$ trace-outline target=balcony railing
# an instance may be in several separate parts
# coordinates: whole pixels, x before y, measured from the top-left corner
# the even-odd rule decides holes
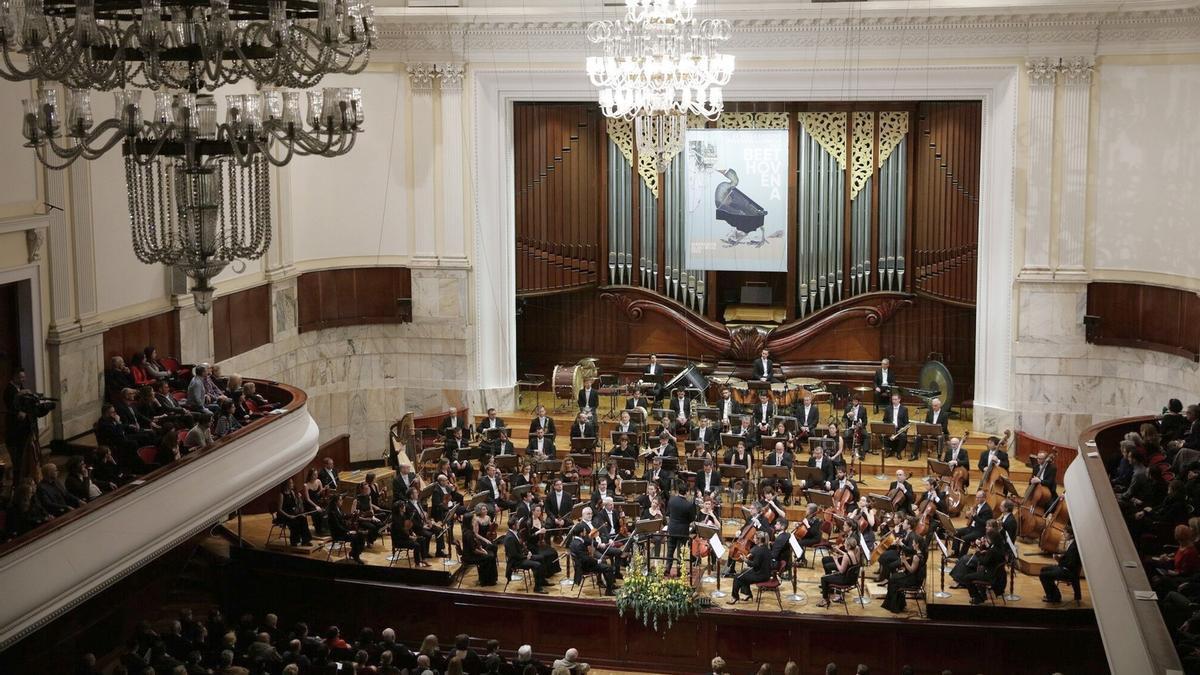
[[[4,600],[0,605],[0,651],[110,584],[188,538],[222,520],[229,513],[304,468],[317,452],[318,430],[307,409],[306,393],[288,385],[257,381],[258,392],[280,405],[281,413],[260,418],[208,447],[191,453],[0,546],[0,577]]]

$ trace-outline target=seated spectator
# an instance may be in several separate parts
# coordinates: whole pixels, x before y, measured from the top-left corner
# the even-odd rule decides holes
[[[103,490],[108,491],[128,482],[133,478],[117,462],[113,455],[111,448],[104,446],[98,446],[95,450],[91,473],[94,482],[98,484]]]
[[[153,386],[148,384],[138,387],[135,394],[134,401],[133,410],[139,417],[147,419],[153,422],[157,422],[165,413],[155,395]]]
[[[420,668],[419,661],[422,656],[426,657],[428,661],[428,668],[432,669],[438,672],[444,671],[447,665],[447,660],[440,652],[436,635],[429,634],[425,637],[418,651],[418,669]]]
[[[242,388],[244,397],[248,407],[252,407],[254,412],[261,414],[274,410],[277,406],[269,401],[264,397],[258,394],[256,390],[256,384],[252,380],[244,383]]]
[[[1144,560],[1144,565],[1152,585],[1159,593],[1164,595],[1178,585],[1179,578],[1190,577],[1200,571],[1200,550],[1197,550],[1195,532],[1187,525],[1177,525],[1174,530],[1174,537],[1177,547],[1174,553],[1165,554]]]
[[[539,673],[545,671],[545,666],[538,660],[532,656],[532,647],[528,644],[519,646],[517,656],[512,665],[516,672],[523,673],[527,667],[531,666]]]
[[[243,384],[243,379],[241,375],[236,373],[229,376],[222,387],[224,393],[231,396],[233,392],[242,388]]]
[[[469,636],[466,634],[459,634],[455,639],[455,647],[451,655],[452,660],[457,658],[467,672],[475,673],[480,671],[482,667],[482,661],[479,656],[469,645]]]
[[[221,378],[220,364],[211,365],[206,367],[203,379],[206,393],[215,403],[225,396],[225,378]]]
[[[92,481],[89,470],[82,455],[75,455],[70,458],[66,465],[66,476],[64,480],[64,486],[67,492],[82,503],[98,497],[103,491]]]
[[[252,414],[246,405],[246,402],[243,389],[239,388],[234,390],[230,393],[230,397],[233,407],[233,416],[242,426],[251,420]]]
[[[221,399],[213,433],[214,438],[219,439],[241,428],[241,426],[236,417],[234,411],[234,403],[232,399]]]
[[[220,652],[220,661],[218,667],[212,671],[214,675],[250,675],[250,671],[243,667],[233,665],[234,659],[234,654],[232,650],[227,649]]]
[[[110,360],[110,364],[104,375],[106,398],[111,401],[116,399],[121,390],[135,387],[136,385],[129,369],[126,365],[123,356],[112,356]]]
[[[172,432],[164,434],[157,445],[155,456],[155,463],[159,466],[164,466],[173,462],[179,459],[181,455],[180,450],[179,437],[177,433]]]
[[[214,443],[214,437],[212,432],[213,416],[207,412],[201,412],[193,415],[195,423],[188,432],[184,441],[184,450],[189,452],[196,449],[202,449]]]
[[[81,501],[69,493],[60,483],[58,479],[58,467],[51,462],[47,462],[42,468],[43,478],[37,485],[37,498],[47,513],[53,516],[62,515],[81,505]]]
[[[7,510],[7,525],[8,533],[13,536],[18,536],[27,532],[48,521],[51,517],[36,497],[36,487],[33,480],[30,478],[23,481],[15,488]]]
[[[571,673],[585,673],[589,672],[590,668],[589,664],[579,662],[579,657],[578,650],[574,648],[569,648],[565,653],[564,657],[554,661],[554,668],[562,668]]]
[[[157,409],[161,411],[165,414],[180,414],[186,410],[183,408],[172,394],[169,382],[164,380],[156,383],[154,396],[157,404]]]
[[[157,351],[154,346],[146,346],[141,354],[144,356],[142,366],[150,377],[157,380],[165,381],[172,377],[172,373],[163,365],[159,359]]]

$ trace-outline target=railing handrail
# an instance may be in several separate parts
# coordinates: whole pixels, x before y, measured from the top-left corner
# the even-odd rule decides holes
[[[33,529],[0,545],[0,558],[7,555],[92,515],[111,504],[213,452],[217,451],[228,443],[255,431],[305,406],[307,396],[303,390],[282,383],[245,377],[242,382],[255,382],[259,394],[270,400],[284,403],[279,409],[284,412],[265,415],[248,423],[209,446],[193,451],[168,464],[153,470],[60,516],[55,517]],[[283,395],[271,396],[274,391]]]
[[[1112,673],[1126,674],[1182,672],[1181,663],[1157,603],[1150,600],[1138,599],[1137,594],[1152,590],[1112,488],[1105,460],[1120,451],[1110,447],[1107,437],[1103,448],[1096,443],[1097,436],[1124,426],[1136,431],[1138,425],[1157,419],[1151,415],[1113,420],[1093,425],[1081,433],[1078,444],[1079,457],[1066,472],[1065,480],[1073,526],[1078,536],[1076,540],[1089,582],[1089,589]]]

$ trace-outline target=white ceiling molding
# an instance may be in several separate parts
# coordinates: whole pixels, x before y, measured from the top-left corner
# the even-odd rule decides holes
[[[744,4],[718,15],[728,15],[734,28],[730,48],[741,60],[845,60],[850,53],[858,63],[869,59],[916,60],[962,56],[974,58],[1024,56],[1053,50],[1057,54],[1076,55],[1196,52],[1200,43],[1200,4],[1130,3],[1137,10],[1034,12],[1025,7],[1014,8],[1023,11],[981,13],[975,9],[904,13],[904,9],[818,16],[809,4],[802,11],[776,7],[747,19]],[[584,32],[588,21],[602,15],[595,11],[532,7],[518,14],[501,11],[482,13],[399,14],[384,8],[380,10],[380,45],[383,58],[439,58],[449,54],[468,61],[519,62],[579,59],[590,51]],[[853,3],[864,8],[875,4],[892,6],[898,3]],[[1078,3],[1064,2],[1050,6],[1079,7]]]

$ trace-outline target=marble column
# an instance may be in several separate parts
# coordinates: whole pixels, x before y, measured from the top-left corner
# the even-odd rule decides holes
[[[1090,115],[1090,92],[1094,66],[1091,57],[1077,57],[1064,61],[1060,67],[1060,75],[1063,81],[1063,152],[1057,274],[1084,276],[1085,211],[1087,190],[1088,134]]]
[[[1057,64],[1047,57],[1026,62],[1028,82],[1029,113],[1028,128],[1029,168],[1027,176],[1026,205],[1025,250],[1022,277],[1048,273],[1050,268],[1052,178],[1055,93]]]
[[[48,226],[47,231],[50,268],[50,335],[66,332],[77,325],[75,307],[72,300],[74,279],[73,268],[73,245],[70,224],[65,211],[60,208],[50,209],[47,215]],[[64,172],[45,170],[45,198],[48,204],[63,205],[66,197]]]
[[[74,269],[76,296],[76,307],[79,321],[85,325],[93,322],[98,309],[97,296],[94,225],[92,215],[90,162],[78,162],[69,169],[71,200],[71,215],[74,249]]]
[[[466,244],[467,221],[464,211],[464,203],[466,188],[465,158],[463,136],[464,132],[462,109],[462,88],[465,68],[463,64],[444,63],[437,66],[440,91],[441,151],[439,155],[441,159],[442,222],[440,229],[442,240],[439,249],[439,259],[442,264],[463,267],[467,265]]]
[[[436,203],[435,159],[436,147],[434,115],[433,84],[437,73],[434,64],[416,63],[408,66],[407,71],[410,79],[412,112],[411,117],[413,146],[412,151],[413,164],[412,169],[413,190],[411,204],[411,216],[415,231],[412,261],[413,266],[433,267],[437,265],[437,231],[435,219]]]
[[[180,345],[179,359],[185,363],[212,363],[214,359],[214,343],[211,313],[203,314],[198,312],[191,300],[191,294],[174,296],[173,300],[178,308]]]

